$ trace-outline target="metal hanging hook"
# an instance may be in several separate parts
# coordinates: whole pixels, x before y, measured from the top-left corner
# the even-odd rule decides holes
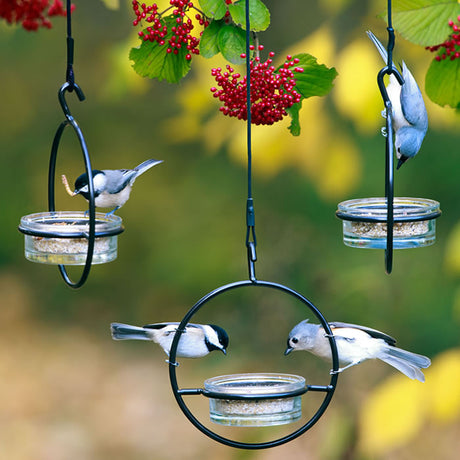
[[[85,100],[85,96],[83,92],[79,86],[74,82],[72,84],[66,81],[61,87],[58,94],[58,98],[63,111],[67,119],[74,119],[67,104],[65,97],[65,92],[67,91],[72,92],[74,89],[80,102]]]

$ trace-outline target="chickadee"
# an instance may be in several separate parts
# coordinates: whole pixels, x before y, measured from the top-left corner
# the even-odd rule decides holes
[[[413,76],[403,61],[401,66],[404,83],[402,87],[393,74],[390,75],[389,83],[386,88],[392,107],[392,120],[394,125],[396,154],[398,159],[397,170],[406,161],[416,155],[420,148],[428,128],[428,118],[425,106],[421,92]],[[367,34],[377,48],[386,64],[388,61],[388,54],[386,49],[371,31],[367,31]]]
[[[193,358],[198,358],[203,357],[215,350],[219,350],[226,354],[226,349],[229,343],[229,337],[224,329],[215,325],[205,325],[188,323],[185,328],[185,332],[181,334],[176,352],[176,357]],[[170,351],[173,339],[179,324],[175,322],[173,323],[162,323],[150,324],[140,327],[117,323],[112,323],[111,328],[112,338],[116,340],[149,340],[159,344],[169,357]]]
[[[113,214],[118,209],[125,204],[129,198],[132,186],[136,178],[152,167],[162,162],[162,160],[149,159],[139,165],[133,169],[105,170],[92,170],[93,183],[94,187],[95,207],[109,208],[114,207],[107,215]],[[88,201],[90,197],[88,181],[88,175],[84,172],[75,180],[75,190],[72,195],[82,194]]]
[[[430,358],[395,347],[396,340],[390,336],[373,329],[358,325],[339,322],[330,322],[330,326],[334,336],[340,364],[347,364],[342,368],[338,369],[339,372],[369,359],[379,359],[394,367],[410,378],[424,382],[425,378],[420,369],[429,367],[431,363]],[[307,319],[294,326],[289,334],[285,355],[297,350],[306,350],[322,358],[331,359],[332,355],[328,337],[321,325],[309,323]]]

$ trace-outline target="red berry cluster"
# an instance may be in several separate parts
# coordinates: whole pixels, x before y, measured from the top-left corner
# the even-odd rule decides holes
[[[190,60],[193,54],[199,54],[199,46],[200,38],[190,34],[194,27],[193,22],[191,18],[187,16],[188,11],[194,7],[193,3],[189,0],[170,0],[170,6],[164,11],[159,13],[157,4],[147,5],[144,3],[140,4],[137,0],[133,0],[132,5],[136,18],[133,22],[134,27],[140,24],[144,21],[150,24],[143,30],[138,33],[141,39],[145,41],[157,42],[161,47],[167,43],[165,39],[168,34],[168,27],[164,19],[165,14],[172,9],[172,17],[175,18],[175,25],[171,27],[172,36],[168,40],[167,53],[178,54],[180,49],[184,46],[187,50],[186,59]],[[194,16],[203,27],[207,27],[209,23],[199,12]]]
[[[24,29],[31,31],[36,31],[39,27],[52,28],[51,21],[47,18],[55,16],[66,16],[66,11],[61,0],[53,0],[50,6],[50,0],[0,0],[0,17],[4,18],[9,23],[21,23]],[[70,8],[73,12],[74,5]]]
[[[275,73],[275,68],[272,64],[275,53],[270,52],[267,61],[261,62],[259,57],[254,58],[250,64],[250,72],[251,86],[250,90],[251,108],[251,122],[257,125],[270,125],[281,120],[287,113],[285,109],[300,101],[301,95],[295,90],[296,80],[294,72],[303,72],[304,68],[296,66],[300,61],[288,55],[284,64]],[[241,74],[235,72],[233,68],[227,65],[227,71],[222,72],[222,68],[213,68],[212,73],[220,89],[212,87],[213,96],[221,101],[224,105],[219,109],[223,114],[247,121],[247,79],[245,75],[240,81]],[[262,45],[257,48],[262,51]],[[255,50],[252,45],[250,50]],[[247,57],[243,53],[242,58]]]
[[[444,48],[446,51],[441,54],[439,54],[434,58],[438,61],[444,60],[448,58],[451,60],[456,60],[454,59],[460,58],[460,26],[454,23],[451,19],[448,24],[452,29],[452,33],[448,39],[440,45],[436,45],[431,47],[426,47],[429,51],[434,52],[438,51],[440,48]],[[457,20],[460,24],[460,16],[458,16]]]

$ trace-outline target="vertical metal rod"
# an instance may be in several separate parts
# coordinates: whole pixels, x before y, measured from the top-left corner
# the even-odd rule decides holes
[[[385,101],[386,113],[386,127],[387,131],[386,144],[386,177],[385,190],[387,201],[387,242],[385,252],[385,268],[388,275],[392,272],[393,257],[394,201],[394,145],[392,119],[392,107],[389,99]],[[392,27],[392,1],[388,0],[387,7],[388,36],[387,55],[388,57],[387,68],[393,70],[393,61],[392,56],[395,40],[394,31]]]
[[[252,133],[251,102],[251,70],[250,47],[250,17],[249,0],[246,0],[245,5],[246,31],[246,80],[247,126],[247,134],[248,176],[247,180],[248,186],[248,195],[246,207],[246,216],[247,226],[246,241],[249,277],[252,282],[256,282],[255,267],[255,263],[257,259],[256,252],[255,219],[254,208],[252,194]]]
[[[394,203],[394,184],[393,180],[394,172],[394,162],[393,147],[394,143],[393,134],[393,129],[391,117],[391,103],[387,105],[386,114],[387,118],[386,159],[386,178],[385,189],[387,205],[387,242],[385,252],[385,268],[388,275],[392,272],[393,253]]]
[[[72,92],[74,88],[75,78],[73,69],[74,47],[74,41],[72,37],[71,12],[71,0],[66,0],[66,7],[67,29],[67,61],[66,76],[66,80],[69,84],[68,92]]]
[[[247,0],[245,12],[246,16],[246,78],[247,86],[246,90],[247,108],[247,143],[248,165],[248,199],[252,198],[252,140],[251,125],[252,121],[251,116],[251,93],[250,89],[251,85],[250,50],[250,19],[249,0]]]

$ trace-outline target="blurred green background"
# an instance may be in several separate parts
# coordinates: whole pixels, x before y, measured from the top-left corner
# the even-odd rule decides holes
[[[56,267],[31,263],[23,257],[23,236],[16,230],[22,215],[47,210],[47,179],[49,154],[54,133],[63,117],[56,95],[66,76],[65,19],[54,18],[52,29],[31,33],[0,23],[0,149],[2,172],[0,187],[2,218],[0,254],[0,456],[9,460],[112,459],[274,459],[290,457],[310,459],[455,459],[460,451],[460,340],[460,210],[457,172],[460,166],[458,115],[427,100],[430,128],[419,155],[396,172],[395,195],[438,199],[444,214],[438,221],[435,246],[395,252],[393,274],[385,275],[383,251],[351,249],[342,244],[341,222],[334,216],[338,201],[384,194],[384,138],[380,135],[382,103],[375,80],[382,63],[364,32],[369,28],[385,41],[385,23],[377,17],[387,4],[379,0],[265,1],[272,14],[271,27],[260,35],[261,42],[281,60],[287,53],[308,52],[340,73],[330,96],[304,101],[301,136],[293,139],[286,130],[289,120],[277,126],[254,128],[254,186],[258,260],[256,266],[258,278],[285,284],[309,298],[329,320],[356,322],[390,333],[402,347],[433,358],[425,383],[413,382],[382,363],[367,362],[341,375],[331,405],[314,429],[287,445],[263,451],[241,451],[222,446],[201,435],[181,414],[170,389],[164,351],[145,342],[113,342],[108,327],[112,320],[134,324],[181,320],[190,307],[206,293],[223,284],[247,278],[245,238],[246,164],[245,123],[222,117],[210,92],[212,61],[196,58],[189,75],[178,85],[140,79],[130,68],[128,50],[137,43],[128,1],[121,1],[118,9],[107,8],[102,2],[77,1],[73,20],[76,80],[87,96],[86,102],[67,94],[68,105],[84,132],[94,168],[131,168],[150,157],[165,160],[137,181],[130,200],[119,212],[127,229],[119,238],[118,260],[93,267],[87,284],[76,292],[64,285]],[[200,386],[204,378],[231,372],[277,371],[303,374],[312,383],[327,382],[329,365],[305,353],[282,356],[289,329],[308,314],[305,307],[278,293],[259,291],[224,297],[201,310],[197,322],[217,322],[230,332],[229,354],[181,363],[177,376]],[[396,36],[395,59],[404,59],[422,86],[432,55]],[[74,136],[66,132],[58,159],[58,174],[66,173],[72,183],[84,166]],[[249,430],[212,428],[247,442],[270,440],[291,428]],[[86,209],[84,199],[68,197],[58,181],[57,209]],[[206,400],[190,401],[207,424]],[[305,416],[310,415],[318,398],[304,396]]]

